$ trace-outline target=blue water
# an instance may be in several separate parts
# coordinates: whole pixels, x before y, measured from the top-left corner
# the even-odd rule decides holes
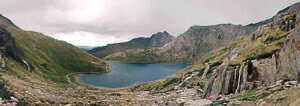
[[[134,64],[130,63],[112,62],[108,62],[109,66],[111,72],[107,73],[97,74],[85,74],[80,77],[80,81],[84,82],[85,83],[97,86],[108,87],[113,88],[129,86],[138,83],[144,82],[151,81],[164,78],[165,77],[171,75],[184,68],[188,65],[186,64],[146,64],[136,63]]]

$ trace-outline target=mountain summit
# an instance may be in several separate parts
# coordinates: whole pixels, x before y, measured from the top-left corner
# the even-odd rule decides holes
[[[97,47],[89,51],[88,52],[98,57],[103,58],[108,55],[111,54],[119,52],[121,52],[132,49],[149,49],[157,47],[161,47],[165,45],[166,43],[170,42],[175,38],[166,31],[162,31],[164,32],[157,32],[157,33],[152,35],[151,37],[147,38],[142,37],[136,38],[133,39],[127,42],[111,44],[109,44],[106,46],[101,47]]]

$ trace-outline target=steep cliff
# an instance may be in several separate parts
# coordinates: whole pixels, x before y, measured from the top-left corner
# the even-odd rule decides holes
[[[24,67],[28,70],[32,70],[34,69],[32,65],[32,62],[26,57],[21,49],[16,43],[14,39],[8,31],[4,28],[0,27],[0,51],[6,56],[10,58],[15,60],[24,65]]]

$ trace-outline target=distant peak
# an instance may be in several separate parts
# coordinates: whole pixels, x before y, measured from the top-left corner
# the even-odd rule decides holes
[[[163,32],[164,33],[169,34],[165,29]]]
[[[157,37],[161,37],[164,36],[173,38],[172,34],[171,36],[167,31],[161,31],[163,32],[158,32],[152,35],[151,38]]]

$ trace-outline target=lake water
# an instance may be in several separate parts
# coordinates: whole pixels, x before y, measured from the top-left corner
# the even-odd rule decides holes
[[[129,86],[134,84],[144,82],[151,81],[164,78],[165,77],[173,74],[186,67],[188,65],[186,64],[173,64],[169,63],[165,64],[154,64],[130,63],[112,62],[108,62],[109,66],[111,72],[107,73],[97,74],[85,74],[80,77],[80,81],[84,82],[84,83],[93,85],[98,86],[114,88],[121,87]]]

